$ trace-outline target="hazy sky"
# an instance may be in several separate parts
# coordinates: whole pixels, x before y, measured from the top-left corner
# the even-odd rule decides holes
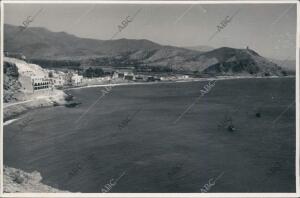
[[[166,45],[181,46],[188,46],[207,45],[215,48],[225,46],[239,48],[244,48],[247,46],[264,56],[280,59],[295,59],[296,35],[296,4],[199,4],[192,6],[188,4],[174,5],[169,4],[161,5],[154,4],[150,5],[144,4],[65,4],[5,4],[4,15],[4,23],[16,25],[22,25],[22,23],[28,16],[32,16],[41,9],[43,9],[29,26],[34,27],[44,27],[52,31],[59,32],[63,31],[81,37],[108,40],[118,31],[118,26],[128,16],[132,16],[140,9],[140,11],[132,21],[114,39],[124,38],[139,39],[148,39],[155,42]],[[209,41],[209,38],[217,31],[217,27],[227,16],[231,16],[239,10],[239,11],[227,25]]]

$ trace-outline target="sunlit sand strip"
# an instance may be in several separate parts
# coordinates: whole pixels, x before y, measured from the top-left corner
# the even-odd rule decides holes
[[[13,119],[5,121],[3,124],[3,126],[9,125],[10,124],[20,119],[18,117],[17,119]]]

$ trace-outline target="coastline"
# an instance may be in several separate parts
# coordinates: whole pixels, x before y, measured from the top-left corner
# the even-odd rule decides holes
[[[11,119],[4,122],[3,125],[4,126],[8,125],[20,119],[21,118],[17,118],[15,119]]]
[[[66,94],[64,91],[80,89],[100,87],[110,87],[121,86],[144,85],[166,84],[175,83],[179,83],[198,82],[202,82],[216,80],[214,81],[227,80],[249,79],[282,78],[295,78],[295,76],[274,76],[264,77],[242,76],[218,76],[220,77],[204,78],[195,78],[175,80],[162,81],[152,82],[129,82],[119,83],[101,84],[91,85],[76,87],[67,88],[62,90],[57,90],[55,95],[50,96],[40,97],[34,100],[34,99],[12,103],[3,103],[3,121],[8,125],[15,121],[19,116],[28,111],[39,108],[51,107],[53,106],[64,105],[67,103],[64,98]]]
[[[248,79],[253,79],[276,78],[295,78],[295,76],[275,76],[263,77],[243,76],[218,76],[220,77],[202,78],[194,78],[175,80],[171,80],[152,82],[135,82],[117,83],[103,84],[91,85],[75,87],[67,88],[63,90],[71,90],[88,88],[99,87],[108,87],[121,86],[140,85],[147,85],[160,84],[179,83],[194,82],[209,81],[216,80],[214,81],[225,80],[229,80]]]
[[[13,121],[12,120],[16,121],[20,115],[21,115],[30,110],[41,108],[63,105],[67,102],[65,100],[65,96],[66,94],[62,91],[57,91],[57,90],[50,96],[37,97],[36,99],[33,99],[11,103],[4,103],[3,106],[3,120],[6,125],[10,125]]]

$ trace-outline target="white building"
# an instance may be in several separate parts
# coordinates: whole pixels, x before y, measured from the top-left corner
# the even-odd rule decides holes
[[[65,73],[64,78],[65,81],[64,84],[70,86],[77,86],[82,84],[83,82],[83,76],[81,75],[76,74],[78,73],[72,72],[69,71],[68,73]]]
[[[54,86],[57,87],[63,87],[65,84],[65,78],[63,77],[59,78],[53,78],[51,79]]]
[[[188,79],[190,77],[187,75],[180,75],[176,77],[179,79]]]
[[[41,93],[42,90],[49,91],[51,91],[53,87],[50,78],[48,77],[48,73],[46,70],[35,64],[31,64],[26,62],[26,61],[20,59],[8,57],[4,57],[4,61],[11,63],[13,63],[17,66],[19,74],[19,82],[21,83],[22,89],[21,87],[22,92],[30,94]]]
[[[52,84],[50,78],[49,78],[45,76],[31,76],[31,80],[33,88],[33,91],[44,90],[48,90],[52,88]]]
[[[129,70],[121,69],[123,70],[118,70],[114,73],[112,78],[119,78],[125,80],[135,80],[135,76],[133,72],[131,71],[133,70]]]
[[[63,87],[66,83],[66,74],[64,72],[58,71],[49,71],[52,73],[52,77],[50,78],[52,82],[55,87]]]
[[[20,80],[22,83],[23,91],[27,93],[32,93],[43,90],[48,90],[52,89],[52,87],[53,83],[52,83],[51,79],[46,76],[39,75],[33,74],[35,73],[29,70],[25,70],[25,71],[20,72],[20,77],[19,75]]]
[[[83,76],[79,75],[75,73],[75,74],[72,75],[71,79],[72,85],[77,86],[82,84],[83,80]]]

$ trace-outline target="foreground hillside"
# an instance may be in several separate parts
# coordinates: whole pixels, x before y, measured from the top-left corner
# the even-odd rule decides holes
[[[39,172],[35,171],[31,173],[24,172],[24,171],[13,168],[8,167],[4,167],[4,177],[3,181],[4,181],[3,189],[5,193],[35,193],[63,193],[67,191],[61,191],[57,189],[53,188],[42,183],[42,178]]]
[[[92,66],[111,66],[115,67],[126,66],[132,66],[136,68],[159,68],[155,71],[191,72],[198,75],[246,75],[267,76],[274,75],[279,76],[286,75],[286,72],[276,64],[261,56],[251,49],[237,49],[225,47],[209,51],[204,52],[177,47],[161,45],[145,39],[140,40],[128,39],[109,40],[105,41],[101,40],[80,38],[63,32],[52,32],[44,28],[29,28],[25,31],[20,33],[16,26],[9,25],[5,25],[4,32],[4,41],[5,51],[23,53],[27,58],[43,67],[57,67],[81,69]]]

